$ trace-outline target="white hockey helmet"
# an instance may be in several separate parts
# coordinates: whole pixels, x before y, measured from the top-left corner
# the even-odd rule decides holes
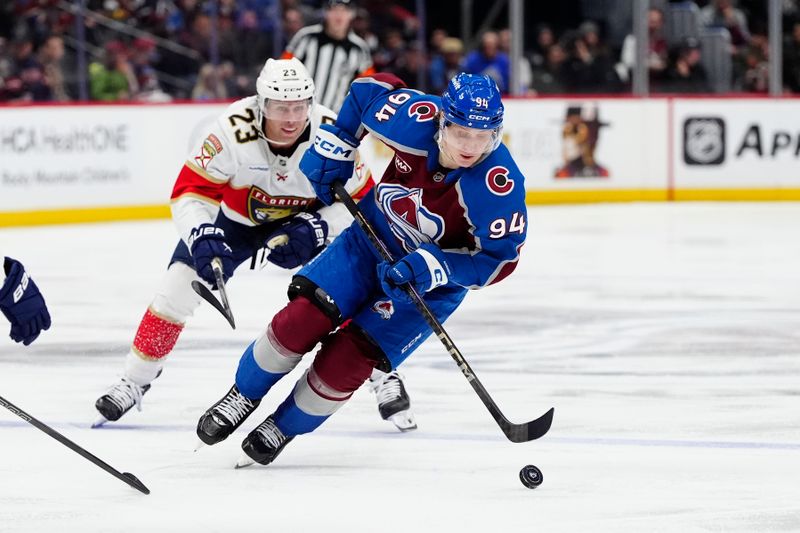
[[[313,99],[315,89],[313,80],[302,62],[296,58],[286,59],[273,59],[269,58],[263,67],[256,81],[259,107],[262,111],[267,100],[290,101]]]

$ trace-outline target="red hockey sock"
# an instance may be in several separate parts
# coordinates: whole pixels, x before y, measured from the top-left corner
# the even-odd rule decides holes
[[[133,342],[133,349],[145,358],[153,360],[158,360],[163,358],[171,352],[175,345],[184,326],[183,324],[175,323],[157,315],[148,308],[140,324]]]

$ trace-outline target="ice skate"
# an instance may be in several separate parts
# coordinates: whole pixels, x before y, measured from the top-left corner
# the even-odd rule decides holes
[[[150,384],[140,386],[123,376],[119,382],[115,384],[102,396],[96,401],[95,406],[100,415],[96,421],[92,424],[92,428],[96,428],[104,424],[109,421],[117,421],[134,406],[141,412],[141,404],[143,395],[151,388]]]
[[[212,445],[224,440],[243,423],[246,418],[260,405],[260,400],[252,400],[245,397],[239,392],[238,387],[234,385],[227,394],[206,411],[199,419],[196,432],[201,441],[206,444]]]
[[[392,422],[402,432],[415,430],[417,426],[414,416],[410,409],[410,400],[403,383],[403,378],[396,370],[382,375],[379,379],[370,379],[370,389],[376,394],[380,416],[384,419]]]
[[[255,462],[265,465],[270,464],[294,437],[288,437],[284,435],[274,422],[272,415],[258,426],[246,437],[242,443],[242,449],[245,455],[242,456],[237,463],[236,468],[242,468],[250,465]]]

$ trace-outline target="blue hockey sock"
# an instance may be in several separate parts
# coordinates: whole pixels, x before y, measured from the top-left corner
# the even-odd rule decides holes
[[[280,404],[273,416],[274,422],[284,435],[291,436],[312,432],[328,419],[330,415],[314,415],[307,413],[300,408],[295,401],[295,390]]]
[[[272,386],[288,373],[272,373],[261,368],[256,361],[253,352],[255,341],[245,349],[240,361],[236,373],[235,382],[241,394],[250,399],[260,399],[264,397]]]

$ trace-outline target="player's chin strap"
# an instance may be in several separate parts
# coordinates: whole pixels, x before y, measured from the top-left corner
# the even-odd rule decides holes
[[[274,140],[267,137],[264,131],[266,124],[267,119],[262,113],[262,127],[258,129],[258,135],[272,145],[283,146],[289,146],[298,141],[296,139],[290,142],[283,142]],[[310,120],[311,119],[307,119],[301,130],[301,136],[303,131],[309,126]]]

